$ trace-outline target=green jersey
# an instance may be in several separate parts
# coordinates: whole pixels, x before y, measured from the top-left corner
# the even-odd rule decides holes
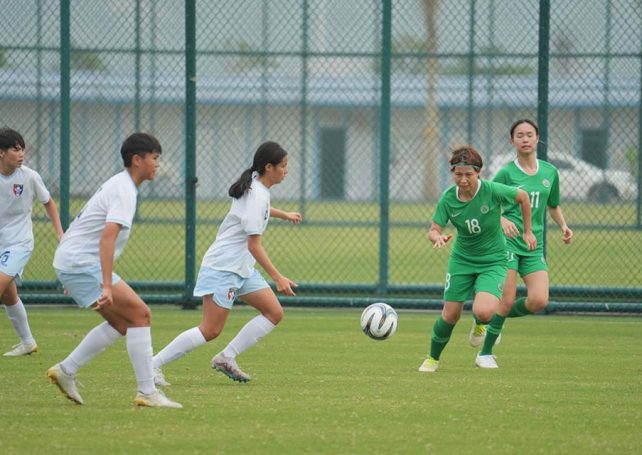
[[[521,255],[541,256],[543,251],[543,236],[546,217],[546,207],[557,207],[559,203],[559,177],[557,169],[547,161],[537,160],[537,172],[533,175],[526,174],[516,160],[509,163],[499,170],[494,178],[496,182],[522,189],[528,193],[531,206],[532,229],[537,241],[537,248],[531,252],[521,236],[507,239],[509,250]],[[513,202],[504,206],[504,216],[518,227],[520,234],[523,234],[523,223],[519,206]]]
[[[468,264],[487,265],[506,260],[506,241],[501,227],[500,218],[502,213],[501,206],[513,203],[517,195],[517,188],[485,180],[480,179],[477,192],[471,201],[461,201],[458,196],[458,189],[456,185],[450,187],[442,194],[432,221],[443,227],[450,221],[457,230],[457,236],[451,252],[451,258]]]

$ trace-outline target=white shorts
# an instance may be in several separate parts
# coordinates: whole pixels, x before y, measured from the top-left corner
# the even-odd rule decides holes
[[[55,269],[56,274],[66,291],[80,307],[87,308],[94,304],[98,299],[102,292],[102,274],[100,266],[77,272],[68,272]],[[122,279],[116,274],[112,272],[112,285],[114,285]]]
[[[21,283],[20,277],[23,273],[24,269],[30,258],[32,251],[28,250],[4,250],[0,252],[0,273],[16,278],[16,284],[20,285]]]
[[[270,287],[261,274],[255,269],[250,277],[244,278],[232,272],[216,270],[208,267],[201,267],[195,286],[193,294],[197,297],[201,297],[211,294],[215,303],[219,306],[227,309],[231,309],[234,303],[236,296],[241,296]]]

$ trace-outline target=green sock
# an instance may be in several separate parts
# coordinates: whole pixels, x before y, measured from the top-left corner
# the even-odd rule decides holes
[[[482,349],[479,355],[491,355],[496,340],[500,334],[505,320],[505,318],[496,313],[493,316],[487,326],[487,330]]]
[[[443,320],[442,316],[440,315],[433,326],[431,339],[430,356],[438,361],[443,350],[448,343],[455,325],[456,324],[449,324]]]
[[[481,324],[485,324],[473,313],[473,317],[475,321],[475,322],[477,325]]]
[[[516,299],[507,317],[512,318],[520,317],[528,315],[533,314],[526,306],[526,300],[525,296],[520,298]]]

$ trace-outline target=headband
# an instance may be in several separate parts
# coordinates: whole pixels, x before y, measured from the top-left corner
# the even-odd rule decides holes
[[[462,166],[469,166],[478,171],[480,171],[481,167],[475,164],[469,163],[464,160],[458,162],[457,163],[451,164],[451,172],[455,167]]]

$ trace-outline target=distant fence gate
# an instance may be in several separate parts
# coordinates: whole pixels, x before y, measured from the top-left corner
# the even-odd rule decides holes
[[[554,163],[560,171],[562,207],[576,238],[571,246],[563,245],[556,224],[547,229],[546,252],[550,268],[552,311],[642,312],[642,4],[636,1],[596,0],[403,0],[248,0],[240,2],[229,0],[106,0],[98,2],[0,0],[6,26],[0,30],[0,123],[21,131],[28,143],[26,164],[39,172],[57,200],[66,227],[100,183],[123,168],[118,151],[122,140],[134,130],[154,133],[163,144],[162,167],[157,180],[142,185],[139,210],[129,245],[115,269],[150,302],[199,303],[191,295],[199,264],[229,206],[228,187],[249,164],[257,145],[268,139],[281,143],[290,155],[289,176],[272,190],[273,206],[302,212],[305,222],[299,226],[273,221],[263,243],[282,273],[300,283],[297,297],[283,299],[289,305],[359,306],[382,299],[410,308],[439,308],[449,251],[433,251],[425,235],[440,194],[451,182],[446,162],[450,147],[468,142],[482,152],[488,171],[512,153],[508,129],[515,119],[527,117],[539,122],[540,132],[539,156]],[[36,245],[20,294],[27,303],[69,302],[57,283],[51,264],[57,240],[42,208],[34,210]]]

